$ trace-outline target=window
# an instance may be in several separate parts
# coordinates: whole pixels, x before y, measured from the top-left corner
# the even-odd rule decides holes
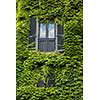
[[[45,38],[46,36],[46,24],[45,23],[41,23],[40,26],[40,38]]]
[[[55,86],[55,82],[54,73],[49,72],[47,76],[46,77],[45,81],[44,81],[41,79],[38,80],[37,88],[38,87],[54,87]]]
[[[62,48],[63,42],[63,25],[59,25],[52,20],[49,21],[48,24],[43,21],[41,21],[39,22],[37,18],[31,17],[30,22],[30,26],[31,30],[29,36],[30,43],[35,42],[35,45],[36,49],[42,52],[50,52],[57,51],[61,51],[64,49]]]
[[[54,34],[54,23],[50,22],[48,26],[48,38],[54,38],[55,37]]]

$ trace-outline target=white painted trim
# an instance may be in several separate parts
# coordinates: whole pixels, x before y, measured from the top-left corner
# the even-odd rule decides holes
[[[38,18],[36,18],[36,50],[38,50]]]

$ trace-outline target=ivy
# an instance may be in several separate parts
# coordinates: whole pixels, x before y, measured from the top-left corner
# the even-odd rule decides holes
[[[83,13],[82,15],[83,8],[83,1],[81,0],[17,0],[16,3],[16,100],[82,100],[83,98],[83,66],[82,62],[83,58],[82,59],[83,53]],[[35,48],[31,49],[29,49],[29,45],[30,47],[28,36],[30,32],[30,16],[31,16],[33,15],[39,18],[43,18],[45,20],[49,20],[53,18],[56,23],[64,23],[64,43],[63,48],[64,46],[64,52],[62,53],[54,52],[48,53],[36,51]],[[44,84],[45,82],[45,87],[38,87],[37,85],[39,80],[43,80]],[[52,81],[53,80],[54,84],[51,88],[47,86],[50,76]],[[52,76],[49,75],[51,74]]]

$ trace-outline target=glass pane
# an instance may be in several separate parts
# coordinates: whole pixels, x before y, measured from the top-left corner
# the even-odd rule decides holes
[[[53,23],[49,23],[48,30],[48,37],[50,38],[54,38],[54,24]]]
[[[62,36],[58,36],[58,50],[64,49],[63,48],[63,37]]]
[[[46,24],[45,23],[41,23],[40,26],[40,36],[41,38],[45,38],[46,36]]]

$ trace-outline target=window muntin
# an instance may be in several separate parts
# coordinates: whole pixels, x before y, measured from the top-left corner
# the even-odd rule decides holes
[[[55,37],[54,34],[54,23],[49,23],[48,26],[48,38],[54,38]]]
[[[44,23],[40,23],[40,38],[46,38],[46,24]]]

